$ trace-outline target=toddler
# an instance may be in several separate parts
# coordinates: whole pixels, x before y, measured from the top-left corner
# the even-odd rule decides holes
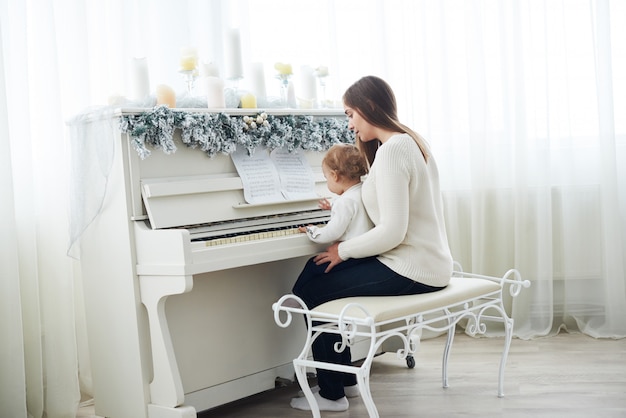
[[[368,165],[365,157],[356,146],[347,144],[336,144],[329,149],[322,162],[322,170],[327,182],[327,186],[330,191],[338,196],[331,205],[327,199],[320,200],[319,205],[321,209],[331,209],[331,216],[329,222],[324,226],[314,226],[300,227],[300,232],[306,232],[309,238],[316,243],[330,243],[346,240],[361,234],[371,229],[373,225],[366,212],[361,199],[361,177],[368,173]]]

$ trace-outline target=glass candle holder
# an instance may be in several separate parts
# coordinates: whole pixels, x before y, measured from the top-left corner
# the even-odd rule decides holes
[[[279,74],[275,77],[279,80],[280,96],[280,105],[287,107],[289,99],[288,98],[289,83],[292,76],[291,74]]]
[[[191,96],[194,88],[196,78],[197,78],[198,73],[196,69],[191,69],[193,70],[180,70],[179,72],[183,77],[186,84],[187,92],[189,96]]]
[[[326,92],[327,78],[329,75],[328,67],[324,66],[320,66],[313,72],[318,81],[319,85],[320,97],[319,99],[320,107],[328,107],[326,96]]]

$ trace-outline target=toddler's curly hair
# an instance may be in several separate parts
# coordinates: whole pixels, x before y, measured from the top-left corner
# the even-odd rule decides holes
[[[368,164],[364,154],[355,146],[350,144],[334,144],[327,152],[322,162],[324,164],[331,170],[335,171],[340,177],[352,180],[359,180],[364,175],[368,173]]]

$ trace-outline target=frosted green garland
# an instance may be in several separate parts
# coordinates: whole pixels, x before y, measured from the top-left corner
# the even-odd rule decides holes
[[[182,142],[188,147],[200,149],[211,157],[219,153],[228,154],[233,153],[238,145],[245,147],[251,155],[259,145],[270,149],[285,148],[291,151],[297,149],[317,151],[325,151],[337,143],[354,143],[354,136],[349,130],[345,118],[325,117],[315,117],[308,115],[268,115],[263,113],[253,116],[230,116],[225,113],[211,113],[189,112],[171,109],[166,106],[158,106],[148,111],[138,114],[122,115],[120,121],[120,131],[129,135],[131,142],[142,160],[152,154],[148,147],[161,150],[167,154],[175,152],[177,148],[174,142],[174,131],[179,128]]]

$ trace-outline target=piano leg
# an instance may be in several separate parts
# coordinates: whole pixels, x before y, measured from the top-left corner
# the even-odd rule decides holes
[[[150,404],[148,407],[148,414],[149,418],[196,418],[197,414],[195,408],[188,406],[181,406],[174,408],[161,406],[161,405]]]
[[[196,417],[196,410],[192,407],[183,405],[184,399],[184,393],[181,379],[165,314],[165,302],[168,296],[190,292],[193,286],[193,276],[189,275],[181,276],[151,276],[139,276],[141,299],[147,310],[149,323],[153,370],[153,379],[150,385],[151,402],[148,408],[149,418],[179,418]]]

